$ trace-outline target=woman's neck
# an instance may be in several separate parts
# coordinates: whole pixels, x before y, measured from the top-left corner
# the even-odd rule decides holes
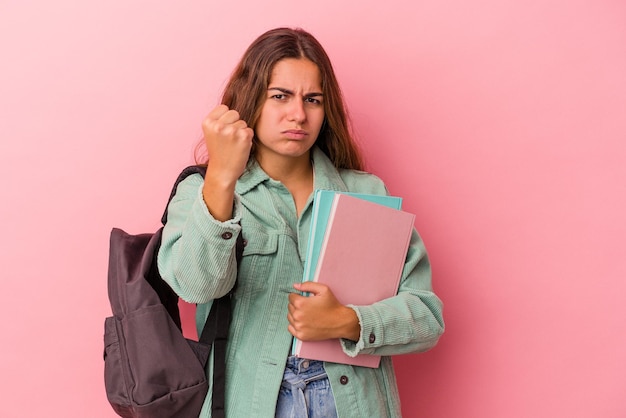
[[[255,155],[255,158],[258,164],[268,176],[275,180],[282,182],[284,184],[306,182],[313,179],[313,170],[309,152],[299,157],[288,157],[265,153]]]
[[[297,158],[287,158],[280,156],[282,158],[268,158],[267,154],[263,154],[261,158],[257,154],[256,159],[258,164],[270,178],[281,182],[290,192],[294,201],[297,215],[299,216],[313,190],[314,180],[314,174],[312,162],[310,158],[310,153]]]

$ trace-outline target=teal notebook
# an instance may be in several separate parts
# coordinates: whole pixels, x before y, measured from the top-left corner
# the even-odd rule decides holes
[[[303,278],[302,281],[313,281],[318,259],[323,242],[328,220],[332,207],[335,194],[340,193],[345,194],[380,204],[394,209],[401,210],[402,202],[402,197],[346,192],[340,192],[328,190],[316,190],[314,193],[314,200],[312,208],[312,212],[307,252],[305,258]],[[293,338],[292,353],[295,352],[296,339]]]

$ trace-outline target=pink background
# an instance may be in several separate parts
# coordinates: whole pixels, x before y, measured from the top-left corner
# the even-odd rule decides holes
[[[108,233],[114,225],[135,233],[155,230],[173,178],[181,167],[191,162],[203,115],[215,104],[225,80],[246,46],[261,32],[280,25],[301,26],[313,32],[326,47],[334,63],[372,170],[381,176],[414,214],[432,257],[435,289],[444,300],[447,332],[433,352],[396,358],[405,416],[435,418],[624,417],[626,376],[626,245],[626,4],[618,0],[405,1],[319,0],[315,3],[242,1],[232,2],[111,0],[106,2],[22,0],[0,1],[0,174],[3,179],[1,256],[2,278],[0,376],[3,417],[114,417],[103,392],[102,322],[110,313],[106,287]]]

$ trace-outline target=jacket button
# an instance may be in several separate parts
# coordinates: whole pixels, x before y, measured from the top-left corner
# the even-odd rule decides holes
[[[347,376],[343,375],[340,378],[340,382],[342,385],[346,385],[347,384],[349,379],[348,378]]]
[[[221,236],[223,239],[227,240],[232,238],[233,234],[230,232],[224,232]]]
[[[247,246],[248,242],[246,239],[243,239],[243,245],[244,247]]]
[[[376,338],[374,334],[372,332],[369,337],[369,343],[372,344],[376,341]]]

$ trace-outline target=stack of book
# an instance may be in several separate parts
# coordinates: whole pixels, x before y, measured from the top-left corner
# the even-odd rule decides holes
[[[309,240],[305,260],[303,281],[314,281],[327,284],[341,305],[368,305],[396,295],[412,233],[415,216],[401,210],[402,199],[398,197],[318,190],[315,192]],[[369,367],[378,367],[381,356],[362,354],[352,357],[345,354],[338,339],[318,341],[302,341],[294,338],[293,354],[299,357]]]

